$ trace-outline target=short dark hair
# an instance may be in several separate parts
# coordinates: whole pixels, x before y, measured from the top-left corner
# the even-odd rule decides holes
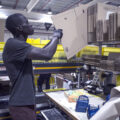
[[[18,33],[16,32],[18,32],[16,28],[21,24],[22,24],[22,20],[20,18],[21,16],[24,17],[22,14],[18,13],[14,14],[13,14],[9,16],[8,17],[6,20],[6,28],[14,35]]]

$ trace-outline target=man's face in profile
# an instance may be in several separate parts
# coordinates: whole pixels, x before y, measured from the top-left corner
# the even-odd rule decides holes
[[[33,30],[32,25],[30,25],[28,21],[24,16],[20,16],[21,22],[21,26],[20,24],[21,31],[24,33],[22,34],[31,35],[34,33],[34,28]]]

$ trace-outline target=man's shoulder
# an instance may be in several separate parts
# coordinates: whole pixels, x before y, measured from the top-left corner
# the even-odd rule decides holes
[[[14,46],[13,47],[25,46],[27,43],[25,41],[21,41],[15,38],[11,38],[7,40],[6,45],[8,46],[12,46],[10,47]]]
[[[16,42],[17,41],[13,38],[10,38],[6,41],[6,45],[14,45],[12,44]]]
[[[13,40],[14,40],[14,38],[10,38],[5,42],[7,43]]]
[[[13,38],[9,38],[11,39],[8,39],[7,43],[6,41],[5,49],[9,51],[10,49],[12,52],[17,50],[18,51],[23,51],[27,49],[27,48],[31,48],[31,45],[27,43],[25,42],[27,41],[23,41]]]

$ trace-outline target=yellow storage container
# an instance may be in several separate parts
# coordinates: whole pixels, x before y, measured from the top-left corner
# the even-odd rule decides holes
[[[49,43],[51,41],[49,40],[42,40],[41,39],[40,44],[44,44],[45,45]]]
[[[34,45],[35,44],[39,45],[40,43],[40,38],[36,39],[35,39],[31,42],[34,42],[32,44]]]
[[[120,48],[108,47],[103,47],[102,50],[103,51],[102,54],[106,56],[108,56],[110,52],[120,53]]]
[[[116,80],[116,86],[120,86],[120,75],[117,75]]]
[[[32,38],[28,38],[26,42],[32,45],[33,41],[33,39]]]

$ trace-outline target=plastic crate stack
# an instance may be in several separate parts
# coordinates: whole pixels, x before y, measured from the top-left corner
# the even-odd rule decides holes
[[[83,95],[79,96],[79,97],[77,101],[76,106],[76,107],[75,111],[78,112],[85,112],[83,113],[87,112],[88,119],[90,119],[99,109],[99,105],[98,107],[90,105],[89,102],[89,98],[87,96]]]

